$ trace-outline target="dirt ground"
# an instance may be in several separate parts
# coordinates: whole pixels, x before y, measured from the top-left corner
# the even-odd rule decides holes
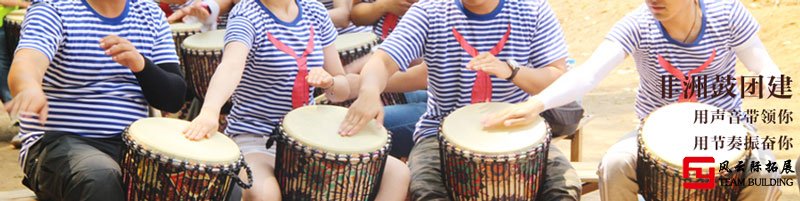
[[[638,122],[633,109],[638,83],[638,78],[632,59],[628,58],[623,65],[618,67],[594,90],[584,97],[583,103],[588,113],[594,117],[592,121],[584,127],[583,161],[599,161],[608,148],[623,135],[634,129]],[[550,0],[550,2],[559,18],[566,35],[571,56],[577,60],[579,64],[587,59],[616,21],[643,2],[642,0],[611,0],[579,1]],[[800,79],[800,58],[800,32],[800,0],[785,0],[779,5],[775,5],[774,1],[764,1],[744,0],[743,2],[761,24],[759,35],[766,46],[771,56],[784,73],[796,79]],[[17,150],[11,149],[7,143],[0,142],[0,191],[4,191],[23,188],[20,183],[21,173],[17,164]],[[790,159],[794,161],[800,154],[800,115],[793,115],[796,121],[788,125],[757,125],[761,136],[773,136],[788,135],[792,137],[795,147],[787,151],[774,151],[778,161]],[[793,96],[791,100],[746,98],[744,109],[789,109],[800,114],[800,86],[793,82]],[[797,184],[794,186],[782,188],[783,194],[782,200],[800,200]],[[599,200],[597,192],[584,196],[584,200]],[[556,145],[567,153],[569,149],[566,142],[560,142]],[[7,119],[4,113],[0,117],[0,128],[4,128]],[[737,69],[739,73],[744,75],[748,73],[740,64]]]

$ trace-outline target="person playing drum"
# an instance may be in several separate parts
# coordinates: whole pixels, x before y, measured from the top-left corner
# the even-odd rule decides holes
[[[340,132],[346,135],[356,133],[371,119],[383,119],[383,112],[379,97],[387,83],[388,78],[400,68],[404,70],[413,59],[423,57],[427,66],[427,75],[429,97],[427,110],[418,124],[414,135],[415,145],[410,153],[409,166],[412,171],[411,200],[446,200],[448,196],[442,179],[439,143],[436,138],[442,119],[457,109],[473,103],[488,102],[524,102],[532,94],[537,94],[565,71],[567,49],[559,23],[546,0],[502,0],[496,1],[474,0],[453,1],[423,1],[415,3],[405,14],[397,27],[368,61],[363,71],[359,97],[350,108],[346,119],[342,124]],[[581,185],[576,173],[559,149],[550,147],[546,174],[537,200],[579,200]]]
[[[648,0],[617,23],[585,64],[563,76],[541,93],[509,110],[487,117],[486,126],[525,124],[533,120],[536,115],[545,110],[573,101],[592,89],[629,55],[633,56],[641,80],[635,106],[637,115],[641,120],[657,108],[676,102],[697,102],[709,104],[730,111],[741,110],[742,99],[739,90],[732,90],[733,95],[724,95],[719,97],[701,96],[697,93],[686,93],[687,89],[681,89],[682,93],[669,97],[662,97],[662,76],[684,77],[687,73],[699,76],[708,75],[707,89],[712,89],[716,86],[728,84],[736,86],[737,81],[719,82],[715,76],[727,77],[736,75],[734,67],[738,58],[750,72],[765,76],[781,76],[780,70],[768,55],[757,34],[759,23],[739,1],[727,0],[686,0],[674,1]],[[610,147],[599,165],[600,191],[603,200],[636,200],[639,187],[636,182],[637,139],[635,130]],[[772,186],[752,186],[743,188],[738,200],[776,200],[780,195],[780,188]],[[775,157],[768,151],[754,149],[749,160],[765,163],[769,160],[775,161]],[[752,172],[747,178],[779,178],[781,175],[764,172]]]
[[[166,17],[153,1],[139,0],[90,0],[78,1],[56,0],[35,3],[28,12],[9,78],[13,98],[4,108],[14,117],[19,117],[23,146],[20,152],[20,160],[25,176],[23,183],[36,193],[37,197],[44,200],[122,200],[124,196],[119,162],[124,145],[120,136],[125,128],[138,119],[147,117],[148,105],[167,111],[177,111],[181,106],[186,87],[178,67],[178,60]]]
[[[345,76],[336,49],[332,44],[337,34],[335,28],[322,4],[313,0],[284,0],[276,1],[254,0],[242,0],[232,9],[225,38],[226,44],[222,60],[211,80],[202,110],[198,116],[186,130],[185,135],[190,139],[201,139],[214,133],[218,127],[218,116],[224,103],[232,96],[233,107],[227,119],[228,125],[224,133],[231,136],[241,149],[247,162],[253,170],[254,180],[253,188],[243,191],[244,200],[280,200],[280,192],[273,170],[275,163],[275,151],[274,146],[268,150],[265,145],[268,136],[290,110],[313,102],[311,93],[316,86],[325,89],[328,99],[336,102],[351,98],[349,79],[357,79],[357,76]],[[408,181],[408,170],[399,160],[392,158],[387,163],[377,200],[401,200],[405,198]]]

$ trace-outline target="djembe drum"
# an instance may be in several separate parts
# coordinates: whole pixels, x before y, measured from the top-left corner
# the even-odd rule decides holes
[[[713,141],[714,136],[736,137],[744,140],[749,135],[747,130],[742,124],[732,124],[727,120],[703,124],[695,123],[695,111],[706,110],[712,112],[723,109],[709,105],[700,103],[677,103],[662,107],[649,114],[640,127],[638,137],[639,147],[638,151],[637,176],[640,192],[646,200],[674,201],[695,200],[709,201],[736,200],[742,186],[720,185],[715,182],[713,189],[688,189],[683,187],[684,182],[704,183],[710,180],[698,178],[692,171],[689,178],[683,178],[683,161],[685,157],[713,157],[716,163],[698,163],[691,167],[706,170],[717,167],[720,162],[727,160],[734,164],[741,160],[748,164],[750,152],[744,149],[739,150],[717,149],[710,145],[708,150],[695,149],[696,137],[707,137]],[[709,174],[714,174],[718,183],[723,177],[731,181],[745,178],[745,173],[734,171],[730,172],[717,170]]]
[[[190,123],[182,120],[166,118],[144,118],[133,123],[126,131],[123,139],[127,147],[122,163],[123,182],[127,192],[126,196],[128,200],[227,200],[234,184],[238,184],[244,188],[249,188],[253,178],[249,178],[250,184],[244,183],[237,175],[242,168],[246,169],[248,177],[252,177],[249,169],[237,145],[230,139],[219,133],[214,134],[210,138],[197,141],[192,141],[185,138],[182,132]]]
[[[207,32],[193,35],[188,37],[183,41],[182,48],[184,56],[184,60],[187,68],[190,72],[187,74],[194,86],[194,90],[196,95],[199,99],[203,99],[206,93],[208,86],[213,75],[222,58],[222,51],[224,47],[224,38],[225,30],[215,30]]]
[[[442,124],[439,137],[442,166],[442,175],[445,185],[452,200],[535,200],[538,191],[543,180],[550,140],[549,126],[541,118],[534,123],[525,126],[484,129],[481,122],[486,115],[503,110],[512,105],[508,103],[482,103],[467,106],[456,110],[445,118]]]
[[[356,33],[348,33],[340,35],[337,37],[334,43],[339,53],[340,59],[344,66],[345,65],[349,64],[358,59],[369,54],[374,46],[378,44],[378,37],[371,32],[360,32]]]
[[[277,150],[275,174],[281,189],[283,200],[339,200],[346,201],[373,200],[377,193],[383,170],[391,144],[391,139],[386,130],[372,121],[360,132],[352,136],[342,137],[337,133],[340,123],[344,118],[347,112],[346,108],[335,106],[319,105],[298,108],[288,113],[280,126],[276,128],[267,146],[271,146],[272,142],[277,142]],[[315,126],[308,126],[311,122]]]
[[[183,23],[173,23],[175,24],[170,24],[170,28],[172,32],[173,39],[176,47],[176,52],[180,61],[180,67],[182,72],[187,76],[190,74],[187,68],[186,69],[185,59],[183,56],[183,50],[181,49],[183,41],[188,37],[201,32],[202,24],[198,23],[189,24]],[[191,88],[191,79],[187,79],[187,83]]]
[[[14,53],[19,42],[21,35],[21,27],[25,17],[26,11],[27,10],[22,9],[13,11],[7,15],[4,20],[4,24],[3,28],[6,33],[7,50],[10,58],[13,60]]]

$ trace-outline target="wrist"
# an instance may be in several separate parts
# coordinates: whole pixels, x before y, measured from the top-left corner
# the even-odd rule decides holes
[[[372,86],[362,86],[360,90],[359,91],[359,97],[363,98],[364,97],[379,97],[381,92],[381,90],[376,87]]]
[[[506,75],[504,79],[505,79],[508,81],[513,81],[517,74],[520,69],[519,65],[513,60],[509,60],[505,62],[509,70],[507,75]]]
[[[146,65],[146,61],[144,57],[140,54],[138,54],[138,56],[135,60],[137,61],[131,66],[129,66],[130,70],[134,73],[138,73],[144,70],[144,69]]]

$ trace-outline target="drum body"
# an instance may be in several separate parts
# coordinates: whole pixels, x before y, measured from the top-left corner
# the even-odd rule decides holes
[[[746,173],[735,171],[731,172],[715,170],[715,189],[688,189],[683,187],[684,182],[704,183],[709,179],[698,179],[693,172],[689,178],[683,178],[683,159],[688,156],[701,157],[714,157],[716,163],[704,163],[691,165],[695,168],[702,168],[705,172],[710,168],[718,168],[719,163],[726,160],[735,165],[741,160],[747,164],[751,152],[747,150],[716,150],[711,146],[706,150],[694,150],[694,144],[697,137],[707,136],[712,140],[714,136],[739,137],[745,139],[749,134],[746,128],[740,124],[730,124],[728,120],[718,121],[708,124],[694,124],[695,112],[699,110],[717,111],[722,109],[710,105],[699,103],[675,103],[658,109],[650,113],[639,128],[638,141],[637,181],[639,185],[641,195],[647,200],[676,201],[719,201],[736,200],[741,190],[741,186],[720,185],[721,179],[737,180],[745,178]]]
[[[365,56],[369,54],[372,50],[372,48],[378,44],[379,39],[374,33],[370,32],[358,32],[356,33],[348,33],[339,35],[336,39],[334,43],[339,53],[341,62],[345,66],[360,58]]]
[[[19,42],[21,35],[21,27],[24,20],[25,14],[25,10],[15,10],[10,13],[6,16],[4,20],[4,24],[3,28],[6,33],[7,50],[9,55],[9,59],[13,60],[14,53]]]
[[[170,24],[170,29],[171,29],[174,42],[176,48],[176,52],[180,61],[180,66],[179,64],[181,70],[187,78],[185,78],[187,82],[187,95],[194,94],[192,86],[191,79],[188,79],[189,74],[190,74],[186,66],[186,60],[184,56],[183,57],[182,43],[186,38],[195,34],[200,33],[202,24],[198,23],[191,24],[179,23]],[[187,96],[187,100],[191,100],[192,97]]]
[[[123,139],[127,146],[122,163],[123,182],[126,189],[126,200],[224,200],[228,198],[234,184],[238,183],[245,188],[249,188],[248,184],[242,183],[238,176],[240,169],[247,167],[236,144],[224,135],[217,133],[210,138],[198,141],[190,141],[181,134],[183,129],[190,124],[186,121],[166,118],[146,118],[134,122],[126,131]]]
[[[321,106],[308,106],[295,109],[285,116],[284,120],[272,136],[269,145],[273,140],[277,142],[277,150],[275,174],[281,189],[283,200],[343,200],[350,201],[373,200],[379,187],[383,170],[391,144],[391,138],[384,129],[372,122],[361,132],[351,137],[342,137],[337,133],[339,124],[346,114],[346,108],[335,106]],[[313,122],[314,126],[308,126],[308,122]]]
[[[541,119],[530,125],[506,128],[496,128],[483,130],[481,122],[484,116],[511,106],[507,103],[482,103],[463,107],[455,111],[446,117],[442,124],[439,137],[442,166],[442,175],[445,185],[452,200],[535,200],[543,178],[547,162],[547,152],[549,148],[550,137],[548,125]]]
[[[215,30],[207,32],[193,35],[186,38],[183,42],[182,47],[186,69],[189,69],[187,75],[192,82],[195,94],[200,100],[204,99],[208,86],[213,75],[222,58],[222,52],[224,44],[224,38],[225,30]]]

